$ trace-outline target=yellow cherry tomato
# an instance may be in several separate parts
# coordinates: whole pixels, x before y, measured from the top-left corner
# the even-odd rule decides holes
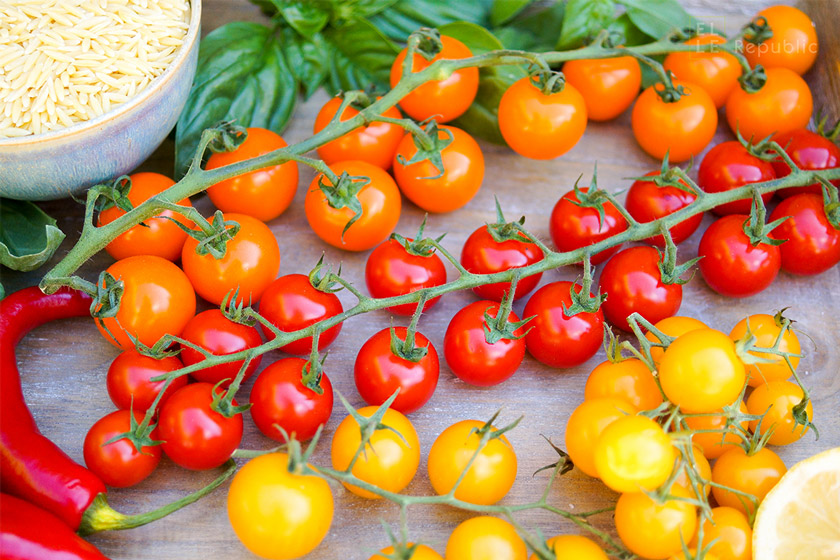
[[[687,543],[695,532],[697,521],[695,506],[682,500],[671,499],[659,504],[642,492],[624,493],[619,497],[615,511],[615,522],[618,534],[625,546],[634,553],[645,558],[663,559],[678,553],[682,550],[683,543]],[[670,492],[676,496],[687,497],[685,490],[675,485]]]
[[[422,544],[418,544],[410,556],[410,560],[443,560],[443,557],[431,548]],[[372,555],[369,560],[388,560],[384,555],[394,555],[395,549],[392,545],[381,550],[381,554]],[[408,543],[408,547],[413,546],[413,543]]]
[[[554,552],[558,560],[562,559],[585,560],[608,560],[608,557],[601,547],[591,540],[585,537],[577,535],[561,535],[550,538],[547,542],[548,548]],[[537,554],[532,554],[529,560],[538,560]]]
[[[696,446],[692,446],[692,454],[687,462],[684,457],[680,456],[680,461],[676,467],[681,472],[673,483],[684,488],[694,498],[700,498],[697,494],[695,489],[687,473],[688,463],[692,464],[697,475],[702,479],[706,481],[711,481],[711,467],[709,462],[703,454],[701,449]],[[711,491],[711,485],[705,483],[704,488],[707,497]]]
[[[624,400],[640,410],[648,410],[658,407],[663,401],[661,393],[651,372],[643,362],[635,358],[631,358],[616,362],[607,361],[600,364],[590,373],[585,386],[584,398],[587,400],[595,398],[616,398]]]
[[[620,492],[636,492],[642,490],[653,490],[662,485],[668,478],[673,468],[676,449],[672,445],[669,435],[665,433],[661,426],[651,419],[643,416],[627,416],[618,419],[604,429],[596,444],[594,456],[597,473],[604,483],[613,490]]]
[[[513,525],[506,521],[495,517],[481,516],[471,518],[458,525],[450,536],[446,547],[445,556],[446,560],[527,560],[527,549],[525,543],[518,535]]]
[[[776,485],[787,470],[786,466],[778,455],[766,447],[751,455],[747,455],[742,447],[734,447],[719,457],[712,468],[712,481],[717,483],[754,496],[760,504],[768,492]],[[715,499],[720,506],[728,506],[747,514],[754,511],[753,500],[714,485],[712,492]]]
[[[754,344],[759,348],[772,348],[782,331],[780,322],[773,316],[766,314],[754,314],[740,321],[730,332],[730,338],[735,341],[742,339],[747,336],[748,328],[756,339]],[[793,373],[784,358],[775,354],[753,351],[749,351],[751,355],[773,361],[768,363],[747,364],[748,384],[754,388],[767,382],[788,380]],[[801,350],[799,339],[795,332],[788,326],[782,334],[778,350],[795,354],[799,354]],[[796,368],[800,362],[800,357],[790,357],[791,366]]]
[[[798,384],[787,381],[773,381],[755,388],[747,400],[746,404],[748,412],[755,415],[766,414],[761,422],[761,432],[765,433],[772,429],[768,442],[773,445],[787,445],[799,440],[808,431],[809,427],[796,423],[792,411],[794,407],[800,403],[803,397],[803,392]],[[809,399],[805,410],[808,421],[813,419],[813,405]],[[750,430],[755,432],[758,427],[758,421],[750,421]]]
[[[696,416],[685,418],[689,429],[699,432],[692,434],[692,443],[700,448],[707,459],[715,459],[733,447],[744,441],[734,433],[709,430],[726,430],[726,416],[720,416]],[[744,414],[748,413],[746,405],[742,400],[739,407],[740,412]],[[748,421],[744,421],[740,424],[744,431],[748,429]],[[723,413],[722,409],[715,412]]]
[[[710,543],[713,543],[709,551],[714,554],[721,560],[752,560],[752,529],[745,515],[738,510],[730,507],[716,507],[711,510],[711,518],[704,521],[702,525],[703,531],[703,549]],[[698,543],[698,537],[696,533],[689,546],[696,547]]]
[[[708,327],[705,323],[695,318],[683,316],[673,316],[661,320],[654,325],[657,329],[666,335],[676,338],[688,332]],[[651,355],[657,368],[665,351],[662,347],[651,347]],[[645,337],[652,342],[657,343],[662,341],[650,331],[646,333]]]
[[[576,467],[591,477],[598,477],[594,456],[595,445],[603,430],[611,423],[628,415],[634,414],[639,411],[630,404],[623,400],[611,398],[598,398],[585,401],[578,406],[570,416],[566,426],[565,437],[566,450]]]

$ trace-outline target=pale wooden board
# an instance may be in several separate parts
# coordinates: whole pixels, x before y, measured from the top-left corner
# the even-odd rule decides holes
[[[520,371],[507,383],[488,389],[470,387],[455,379],[444,363],[438,390],[426,407],[411,416],[420,438],[424,459],[408,491],[417,494],[431,493],[425,469],[425,454],[437,435],[448,425],[465,418],[485,419],[502,408],[501,423],[525,414],[523,424],[509,435],[520,461],[517,482],[504,503],[520,503],[537,497],[548,475],[531,473],[556,459],[542,434],[563,445],[565,424],[571,411],[582,401],[585,377],[605,356],[601,353],[582,366],[571,370],[552,370],[527,357]],[[462,211],[430,218],[428,234],[448,233],[444,244],[457,254],[463,241],[474,229],[493,218],[493,196],[498,196],[510,218],[526,214],[530,229],[548,241],[548,215],[555,201],[581,174],[588,179],[597,160],[601,186],[616,191],[630,187],[626,177],[637,176],[659,166],[641,151],[631,135],[628,112],[610,124],[591,123],[582,141],[570,153],[554,161],[538,162],[518,157],[505,148],[482,143],[488,167],[481,192]],[[807,355],[800,368],[813,391],[816,420],[823,434],[817,443],[810,434],[798,443],[777,450],[788,465],[824,449],[840,446],[840,344],[840,268],[813,278],[799,278],[783,273],[768,291],[744,300],[727,299],[710,291],[698,276],[686,286],[681,314],[697,317],[726,332],[744,315],[790,307],[788,314],[797,321]],[[90,425],[113,408],[104,387],[105,371],[117,352],[97,332],[91,320],[78,319],[39,328],[20,344],[18,354],[26,398],[43,432],[80,462],[83,436]],[[254,558],[238,542],[226,519],[224,487],[195,505],[170,516],[167,520],[129,531],[97,535],[90,538],[108,556],[119,559],[161,559]],[[398,510],[391,504],[360,499],[335,486],[336,514],[332,529],[321,546],[307,558],[363,559],[387,543],[380,519],[397,526]],[[298,195],[289,211],[269,224],[277,237],[282,253],[281,274],[308,271],[324,250],[330,264],[342,263],[345,276],[362,288],[365,254],[349,254],[324,245],[307,227],[302,207],[303,192],[313,173],[303,169]],[[165,503],[207,483],[217,474],[183,471],[165,458],[160,468],[137,488],[111,491],[110,502],[122,512],[141,512]],[[327,370],[334,384],[354,405],[364,405],[352,382],[352,365],[357,350],[370,335],[389,324],[388,314],[381,312],[352,319],[331,349]],[[612,505],[617,496],[598,482],[574,471],[558,482],[550,495],[554,505],[580,511]],[[426,508],[410,510],[410,538],[429,543],[442,554],[451,529],[470,514],[445,508]],[[694,0],[685,4],[701,19],[714,19],[732,33],[767,1],[729,2]],[[450,294],[421,321],[421,329],[441,352],[443,334],[449,319],[463,305],[474,300],[472,293]],[[209,31],[224,22],[241,19],[264,21],[258,10],[241,0],[206,0],[203,29]],[[65,252],[80,230],[81,207],[68,199],[43,204],[69,236],[61,250]],[[320,93],[299,107],[284,136],[290,143],[306,138],[325,95]],[[529,512],[520,516],[521,521],[548,534],[577,532],[571,524],[544,513]],[[406,201],[397,231],[408,234],[414,233],[424,213]],[[167,172],[172,168],[172,144],[167,142],[143,168]],[[345,414],[338,403],[314,462],[327,464],[330,434]],[[271,446],[247,417],[243,447],[257,449]],[[9,291],[37,282],[37,274],[3,273],[3,281]],[[92,279],[112,261],[103,253],[86,264],[81,273]],[[542,282],[574,278],[579,271],[569,268],[545,274]],[[680,248],[682,260],[696,255],[700,231]],[[613,532],[610,514],[598,516],[597,526]],[[722,121],[715,143],[732,138]],[[196,202],[201,211],[211,212],[211,203],[205,197]],[[341,293],[345,305],[353,304],[349,294]],[[282,356],[267,355],[263,365]],[[241,392],[245,401],[250,383]]]

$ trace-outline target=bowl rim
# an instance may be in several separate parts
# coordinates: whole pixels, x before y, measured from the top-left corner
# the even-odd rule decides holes
[[[190,8],[190,15],[187,33],[176,57],[169,66],[142,91],[130,99],[111,110],[90,120],[78,122],[70,126],[44,133],[10,138],[0,138],[0,149],[11,147],[23,147],[62,138],[84,132],[88,129],[94,129],[133,110],[159,91],[164,85],[186,61],[193,47],[199,38],[202,6],[200,0],[186,0]]]

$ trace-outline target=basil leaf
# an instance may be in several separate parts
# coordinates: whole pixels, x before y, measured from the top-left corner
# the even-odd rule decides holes
[[[642,88],[644,89],[650,86],[661,82],[659,75],[647,64],[641,61],[639,61],[642,77]],[[660,55],[649,57],[661,64],[665,61],[665,55]]]
[[[177,124],[175,154],[175,174],[178,179],[186,172],[203,130],[223,121],[234,121],[242,126],[267,128],[279,133],[286,125],[294,108],[297,96],[297,86],[295,78],[285,59],[281,45],[270,29],[256,23],[234,22],[218,28],[206,36],[200,44],[198,68],[187,102]]]
[[[383,90],[388,90],[390,68],[398,52],[398,48],[369,21],[362,19],[350,22],[340,27],[325,29],[324,36],[330,45],[329,75],[325,86],[333,96],[343,90],[364,89],[371,85]]]
[[[0,199],[0,264],[14,270],[26,272],[37,269],[49,260],[66,235],[56,225],[56,221],[31,202],[6,199]]]
[[[677,0],[619,0],[626,8],[628,17],[644,34],[657,39],[663,37],[673,30],[688,27],[693,27],[697,25],[697,21],[689,14],[685,10]]]
[[[286,61],[296,81],[300,84],[307,99],[321,86],[329,72],[329,59],[331,51],[330,46],[326,41],[322,34],[318,33],[308,40],[291,29],[287,28],[282,31],[281,41]]]
[[[439,0],[399,0],[388,9],[370,18],[370,22],[391,39],[398,42],[404,42],[411,33],[422,27],[430,27],[439,28],[448,23],[459,21],[465,21],[477,24],[489,28],[489,16],[492,0],[461,0],[450,2],[443,2]]]
[[[381,12],[394,4],[398,0],[333,0],[332,4],[333,16],[333,20],[348,20],[358,18],[367,18],[372,15]]]
[[[305,1],[276,0],[275,3],[281,16],[291,27],[303,36],[307,38],[311,38],[325,27],[329,21],[330,17],[329,13],[321,9],[315,4],[311,2]]]
[[[498,66],[479,69],[479,89],[475,100],[467,111],[452,123],[474,135],[496,143],[505,144],[499,129],[497,117],[499,103],[503,94],[512,83],[527,75],[521,66]],[[439,27],[441,33],[455,38],[461,41],[476,55],[503,48],[501,42],[490,32],[482,27],[470,22],[456,22]]]
[[[500,26],[514,17],[530,4],[534,1],[532,0],[495,0],[490,11],[490,23],[494,26]]]
[[[493,31],[506,48],[539,52],[546,52],[554,49],[557,38],[557,30],[562,28],[565,9],[565,3],[558,1],[552,5],[523,17],[518,17],[508,23],[503,27]]]
[[[623,36],[624,40],[623,44],[626,46],[634,46],[644,44],[649,42],[649,37],[634,24],[627,13],[624,13],[609,25],[608,29],[613,32],[618,32]],[[647,66],[643,64],[641,66]]]
[[[566,50],[580,47],[595,36],[598,32],[607,27],[614,18],[615,12],[615,5],[613,0],[568,0],[565,10],[565,15],[559,39],[556,44],[557,50]]]

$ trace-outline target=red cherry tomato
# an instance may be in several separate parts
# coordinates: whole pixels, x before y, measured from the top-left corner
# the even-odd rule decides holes
[[[402,295],[424,288],[442,285],[446,282],[446,269],[439,256],[435,253],[425,256],[410,253],[401,242],[395,239],[390,239],[377,247],[368,257],[365,268],[365,279],[368,290],[372,297],[384,298]],[[400,315],[412,315],[416,310],[418,304],[403,304],[386,308],[392,313]],[[424,311],[435,305],[441,298],[437,297],[426,301]]]
[[[584,59],[568,61],[563,66],[562,71],[568,84],[572,85],[583,95],[588,119],[594,121],[604,121],[613,119],[622,113],[632,104],[639,92],[642,80],[641,69],[637,60],[629,56],[598,59]]]
[[[140,354],[137,350],[131,349],[123,352],[116,357],[109,367],[106,377],[106,384],[109,395],[112,401],[117,408],[143,413],[151,407],[156,397],[163,387],[165,381],[151,382],[150,379],[182,368],[183,364],[178,357],[172,356],[157,359]],[[181,387],[187,384],[187,375],[173,378],[159,404],[161,407],[165,400]]]
[[[602,305],[605,317],[618,328],[629,331],[628,315],[635,312],[654,324],[677,313],[682,302],[682,286],[678,283],[664,284],[659,266],[661,259],[659,251],[651,247],[637,246],[622,250],[608,261],[601,272],[600,281],[600,289],[608,296]]]
[[[518,234],[521,239],[513,239],[497,242],[489,231],[493,224],[477,228],[464,243],[460,258],[461,264],[470,272],[477,274],[489,274],[530,265],[540,261],[545,257],[542,250],[522,233]],[[510,289],[510,281],[476,286],[472,291],[482,298],[499,302]],[[520,299],[532,291],[539,282],[542,274],[538,273],[519,279],[513,299]]]
[[[832,226],[828,221],[822,196],[805,192],[783,200],[774,210],[768,220],[772,222],[785,216],[791,216],[773,231],[774,237],[788,240],[779,247],[781,258],[781,268],[790,273],[802,275],[814,275],[828,270],[840,262],[840,232]]]
[[[433,80],[418,87],[402,98],[399,104],[407,114],[417,121],[423,121],[433,116],[438,123],[449,122],[466,112],[473,101],[478,90],[479,76],[478,67],[468,67],[454,72],[448,77],[442,80]],[[420,72],[436,61],[468,58],[472,56],[471,50],[459,40],[445,35],[441,36],[442,50],[429,61],[419,54],[414,54],[411,66],[412,73]],[[407,52],[404,48],[397,56],[392,65],[390,73],[390,84],[393,89],[402,77],[403,65]]]
[[[302,274],[289,274],[276,279],[266,290],[260,304],[259,313],[283,332],[293,332],[310,326],[315,323],[336,315],[343,311],[343,306],[335,293],[323,292],[314,287],[307,276]],[[283,346],[279,349],[289,354],[305,355],[310,353],[313,341],[311,337],[305,337]],[[341,329],[341,323],[320,333],[319,337],[318,350],[321,351],[330,345],[338,335]],[[270,330],[263,327],[263,332],[270,341],[276,337]]]
[[[404,136],[404,129],[395,123],[376,122],[356,129],[318,148],[317,153],[322,160],[329,165],[340,161],[351,160],[361,160],[386,170],[390,168],[398,145]],[[318,113],[314,124],[313,133],[317,134],[331,122],[342,103],[341,97],[334,97],[327,102]],[[352,106],[346,106],[338,122],[350,120],[360,112]],[[391,107],[381,114],[385,117],[399,119],[403,116],[396,107]]]
[[[745,41],[743,46],[744,54],[751,66],[761,65],[765,68],[783,67],[802,75],[813,65],[819,51],[818,40],[814,23],[805,13],[792,6],[778,5],[761,10],[757,15],[764,18],[772,31],[772,36],[758,45]]]
[[[455,375],[464,381],[473,385],[488,386],[499,384],[513,375],[523,360],[525,352],[525,341],[521,339],[502,339],[492,344],[487,342],[485,331],[486,326],[485,313],[492,318],[496,317],[500,307],[498,303],[490,301],[478,301],[464,307],[450,321],[444,339],[444,352],[448,365]],[[519,322],[519,317],[511,311],[508,322]],[[523,327],[513,332],[515,336],[520,336],[526,331]]]
[[[167,456],[180,466],[193,470],[206,470],[220,466],[229,458],[241,441],[243,432],[243,421],[241,413],[226,417],[211,408],[214,390],[219,395],[223,390],[208,383],[199,382],[182,387],[170,397],[161,409],[159,417],[158,428],[160,439],[164,441],[162,447]],[[235,398],[232,405],[237,406]]]
[[[602,222],[597,208],[579,206],[579,198],[573,190],[564,194],[555,205],[551,214],[549,226],[552,239],[559,252],[568,252],[591,245],[613,236],[627,229],[626,221],[612,203],[603,201],[604,217]],[[605,261],[620,249],[620,245],[591,255],[590,264],[595,265]],[[588,192],[588,187],[578,189],[584,193]]]
[[[114,437],[131,431],[131,412],[127,410],[118,410],[108,414],[96,422],[88,431],[84,441],[83,452],[86,466],[107,485],[120,488],[132,486],[147,478],[155,469],[161,460],[161,445],[143,446],[139,452],[129,439],[120,439],[111,443],[106,443]],[[143,419],[143,414],[135,411],[133,416],[139,425]],[[151,440],[159,440],[157,430],[153,429],[150,434]]]
[[[631,186],[626,196],[625,207],[632,217],[641,223],[647,223],[674,213],[689,205],[696,199],[696,194],[668,185],[660,186],[653,181],[636,180]],[[701,213],[684,220],[670,228],[669,232],[675,244],[679,244],[693,234],[699,226],[702,220],[703,214]],[[644,242],[661,247],[665,247],[665,240],[662,234],[643,239]],[[659,175],[658,171],[646,173],[646,177]],[[684,181],[679,181],[688,188]]]
[[[698,184],[706,192],[715,193],[731,190],[747,184],[771,180],[777,178],[772,164],[752,155],[739,141],[727,141],[714,146],[704,157],[699,167],[698,174]],[[717,215],[738,214],[749,214],[752,203],[751,197],[716,206],[712,211]],[[773,196],[772,192],[761,195],[765,205]]]
[[[534,159],[552,159],[565,153],[575,146],[583,135],[587,124],[587,110],[583,95],[571,84],[567,82],[561,91],[547,94],[531,82],[531,78],[527,77],[519,80],[508,87],[501,99],[498,110],[498,120],[501,133],[509,147],[521,155]]]
[[[780,145],[800,169],[809,170],[821,170],[840,167],[840,148],[830,140],[805,128],[774,135],[773,140]],[[816,194],[822,194],[822,187],[820,183],[814,183],[803,187],[791,187],[776,191],[780,197],[785,198],[798,194],[809,192]],[[780,156],[772,164],[778,178],[790,175],[790,168]],[[836,180],[831,182],[840,189],[840,180]]]
[[[759,293],[769,286],[776,277],[780,269],[781,261],[779,247],[763,243],[753,246],[743,230],[744,222],[749,219],[747,215],[732,214],[721,218],[709,226],[701,239],[698,254],[703,257],[699,262],[699,267],[704,280],[715,291],[728,297],[746,297]]]
[[[313,438],[319,427],[326,424],[332,412],[334,396],[331,383],[326,373],[322,373],[319,381],[320,393],[304,384],[303,379],[304,371],[309,372],[308,362],[300,358],[285,358],[272,363],[262,371],[255,382],[250,394],[252,406],[249,410],[258,429],[269,438],[282,442],[287,441],[278,426],[299,441],[306,441]]]
[[[567,308],[572,305],[571,290],[573,283],[565,281],[559,281],[545,285],[535,292],[526,305],[523,314],[527,317],[535,317],[524,327],[529,330],[525,338],[528,351],[540,362],[552,367],[565,368],[577,366],[594,356],[600,347],[603,339],[603,314],[600,309],[594,313],[582,312],[568,317],[563,310],[563,304]],[[576,293],[580,292],[581,286],[575,285]]]
[[[731,91],[738,86],[738,79],[742,73],[742,69],[738,61],[733,55],[719,49],[708,52],[695,51],[670,53],[665,59],[663,66],[665,70],[670,70],[677,79],[693,83],[703,88],[710,95],[717,109],[723,107]],[[727,42],[725,38],[713,33],[706,33],[691,38],[685,41],[685,45],[697,45],[720,44]]]
[[[391,329],[386,328],[373,335],[362,347],[356,357],[354,372],[355,383],[360,395],[370,405],[381,405],[399,388],[399,394],[390,407],[405,414],[417,411],[433,396],[439,377],[439,358],[436,350],[429,340],[419,332],[415,333],[415,347],[426,348],[428,352],[419,361],[413,362],[395,354],[392,349]],[[407,327],[394,327],[395,334],[402,342],[406,339]]]
[[[757,141],[776,133],[782,133],[806,127],[811,118],[813,107],[813,98],[808,84],[796,73],[786,68],[779,67],[766,69],[767,81],[758,92],[750,93],[739,87],[734,89],[727,100],[725,113],[730,129],[734,132],[739,131],[744,138]]]
[[[219,182],[209,187],[206,192],[216,207],[226,213],[239,213],[251,216],[263,222],[270,221],[284,212],[293,200],[298,185],[298,170],[296,161],[289,161],[282,164],[264,168]],[[281,136],[270,130],[261,128],[248,128],[246,140],[234,151],[213,153],[207,161],[206,169],[211,170],[263,155],[288,145]]]
[[[195,316],[186,326],[180,337],[198,346],[216,356],[232,354],[262,345],[262,339],[256,327],[237,323],[228,319],[220,309],[210,309]],[[226,385],[233,381],[244,363],[244,359],[195,371],[190,374],[196,380],[215,384],[227,379]],[[193,365],[206,359],[201,353],[186,345],[182,345],[180,355],[185,365]],[[261,362],[262,354],[250,361],[242,381],[249,379]]]

